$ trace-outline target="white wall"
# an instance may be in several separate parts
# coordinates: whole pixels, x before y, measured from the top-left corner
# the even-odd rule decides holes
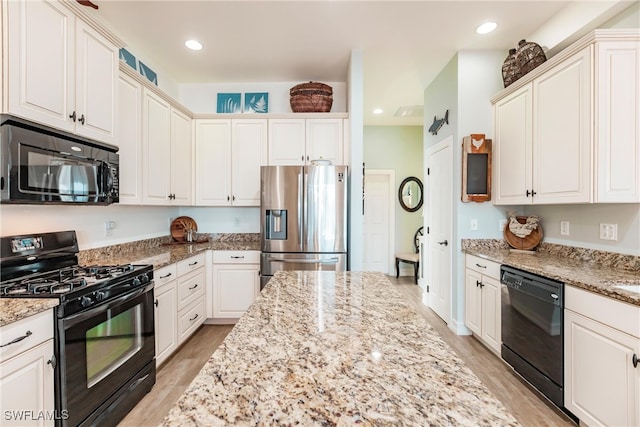
[[[155,237],[166,236],[170,234],[170,221],[178,215],[178,209],[173,207],[149,207],[114,205],[105,206],[35,205],[1,205],[0,210],[0,235],[5,236],[31,233],[76,230],[80,249],[82,250],[112,245],[137,240]],[[105,225],[106,221],[113,221],[117,224],[110,237],[105,236]]]
[[[256,207],[181,207],[179,210],[179,215],[188,216],[194,219],[198,226],[198,232],[209,233],[260,233],[260,208]]]

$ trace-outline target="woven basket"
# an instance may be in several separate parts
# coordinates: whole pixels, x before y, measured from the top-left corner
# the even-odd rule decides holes
[[[533,42],[526,42],[526,40],[521,40],[516,51],[515,60],[521,74],[523,76],[546,61],[546,57],[542,48],[537,44]]]
[[[516,49],[510,49],[509,54],[505,60],[502,66],[502,75],[504,86],[505,88],[520,78],[522,75],[518,66],[515,59]]]
[[[331,86],[322,83],[314,82],[305,83],[299,84],[290,89],[290,104],[293,112],[330,112],[332,105],[332,90]]]

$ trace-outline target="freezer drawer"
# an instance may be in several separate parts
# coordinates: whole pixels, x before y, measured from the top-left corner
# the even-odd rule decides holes
[[[343,253],[317,254],[296,253],[261,253],[261,272],[262,276],[271,276],[279,271],[291,271],[295,270],[314,271],[346,271],[347,263],[347,255]]]

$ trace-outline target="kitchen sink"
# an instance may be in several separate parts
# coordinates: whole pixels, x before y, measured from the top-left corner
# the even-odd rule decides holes
[[[636,293],[640,293],[640,284],[636,285],[614,285],[614,287],[620,289]]]

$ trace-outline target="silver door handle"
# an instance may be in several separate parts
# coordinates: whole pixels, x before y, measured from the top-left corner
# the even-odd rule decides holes
[[[25,334],[23,336],[16,338],[12,340],[7,343],[0,345],[0,347],[5,347],[19,342],[27,338],[32,335],[32,332],[29,330],[27,330]]]
[[[448,245],[448,241],[446,240],[445,240],[441,242],[436,242],[440,245],[448,246],[446,245]]]
[[[268,261],[272,262],[291,263],[314,264],[336,264],[339,260],[337,257],[324,259],[280,259],[269,257]]]

